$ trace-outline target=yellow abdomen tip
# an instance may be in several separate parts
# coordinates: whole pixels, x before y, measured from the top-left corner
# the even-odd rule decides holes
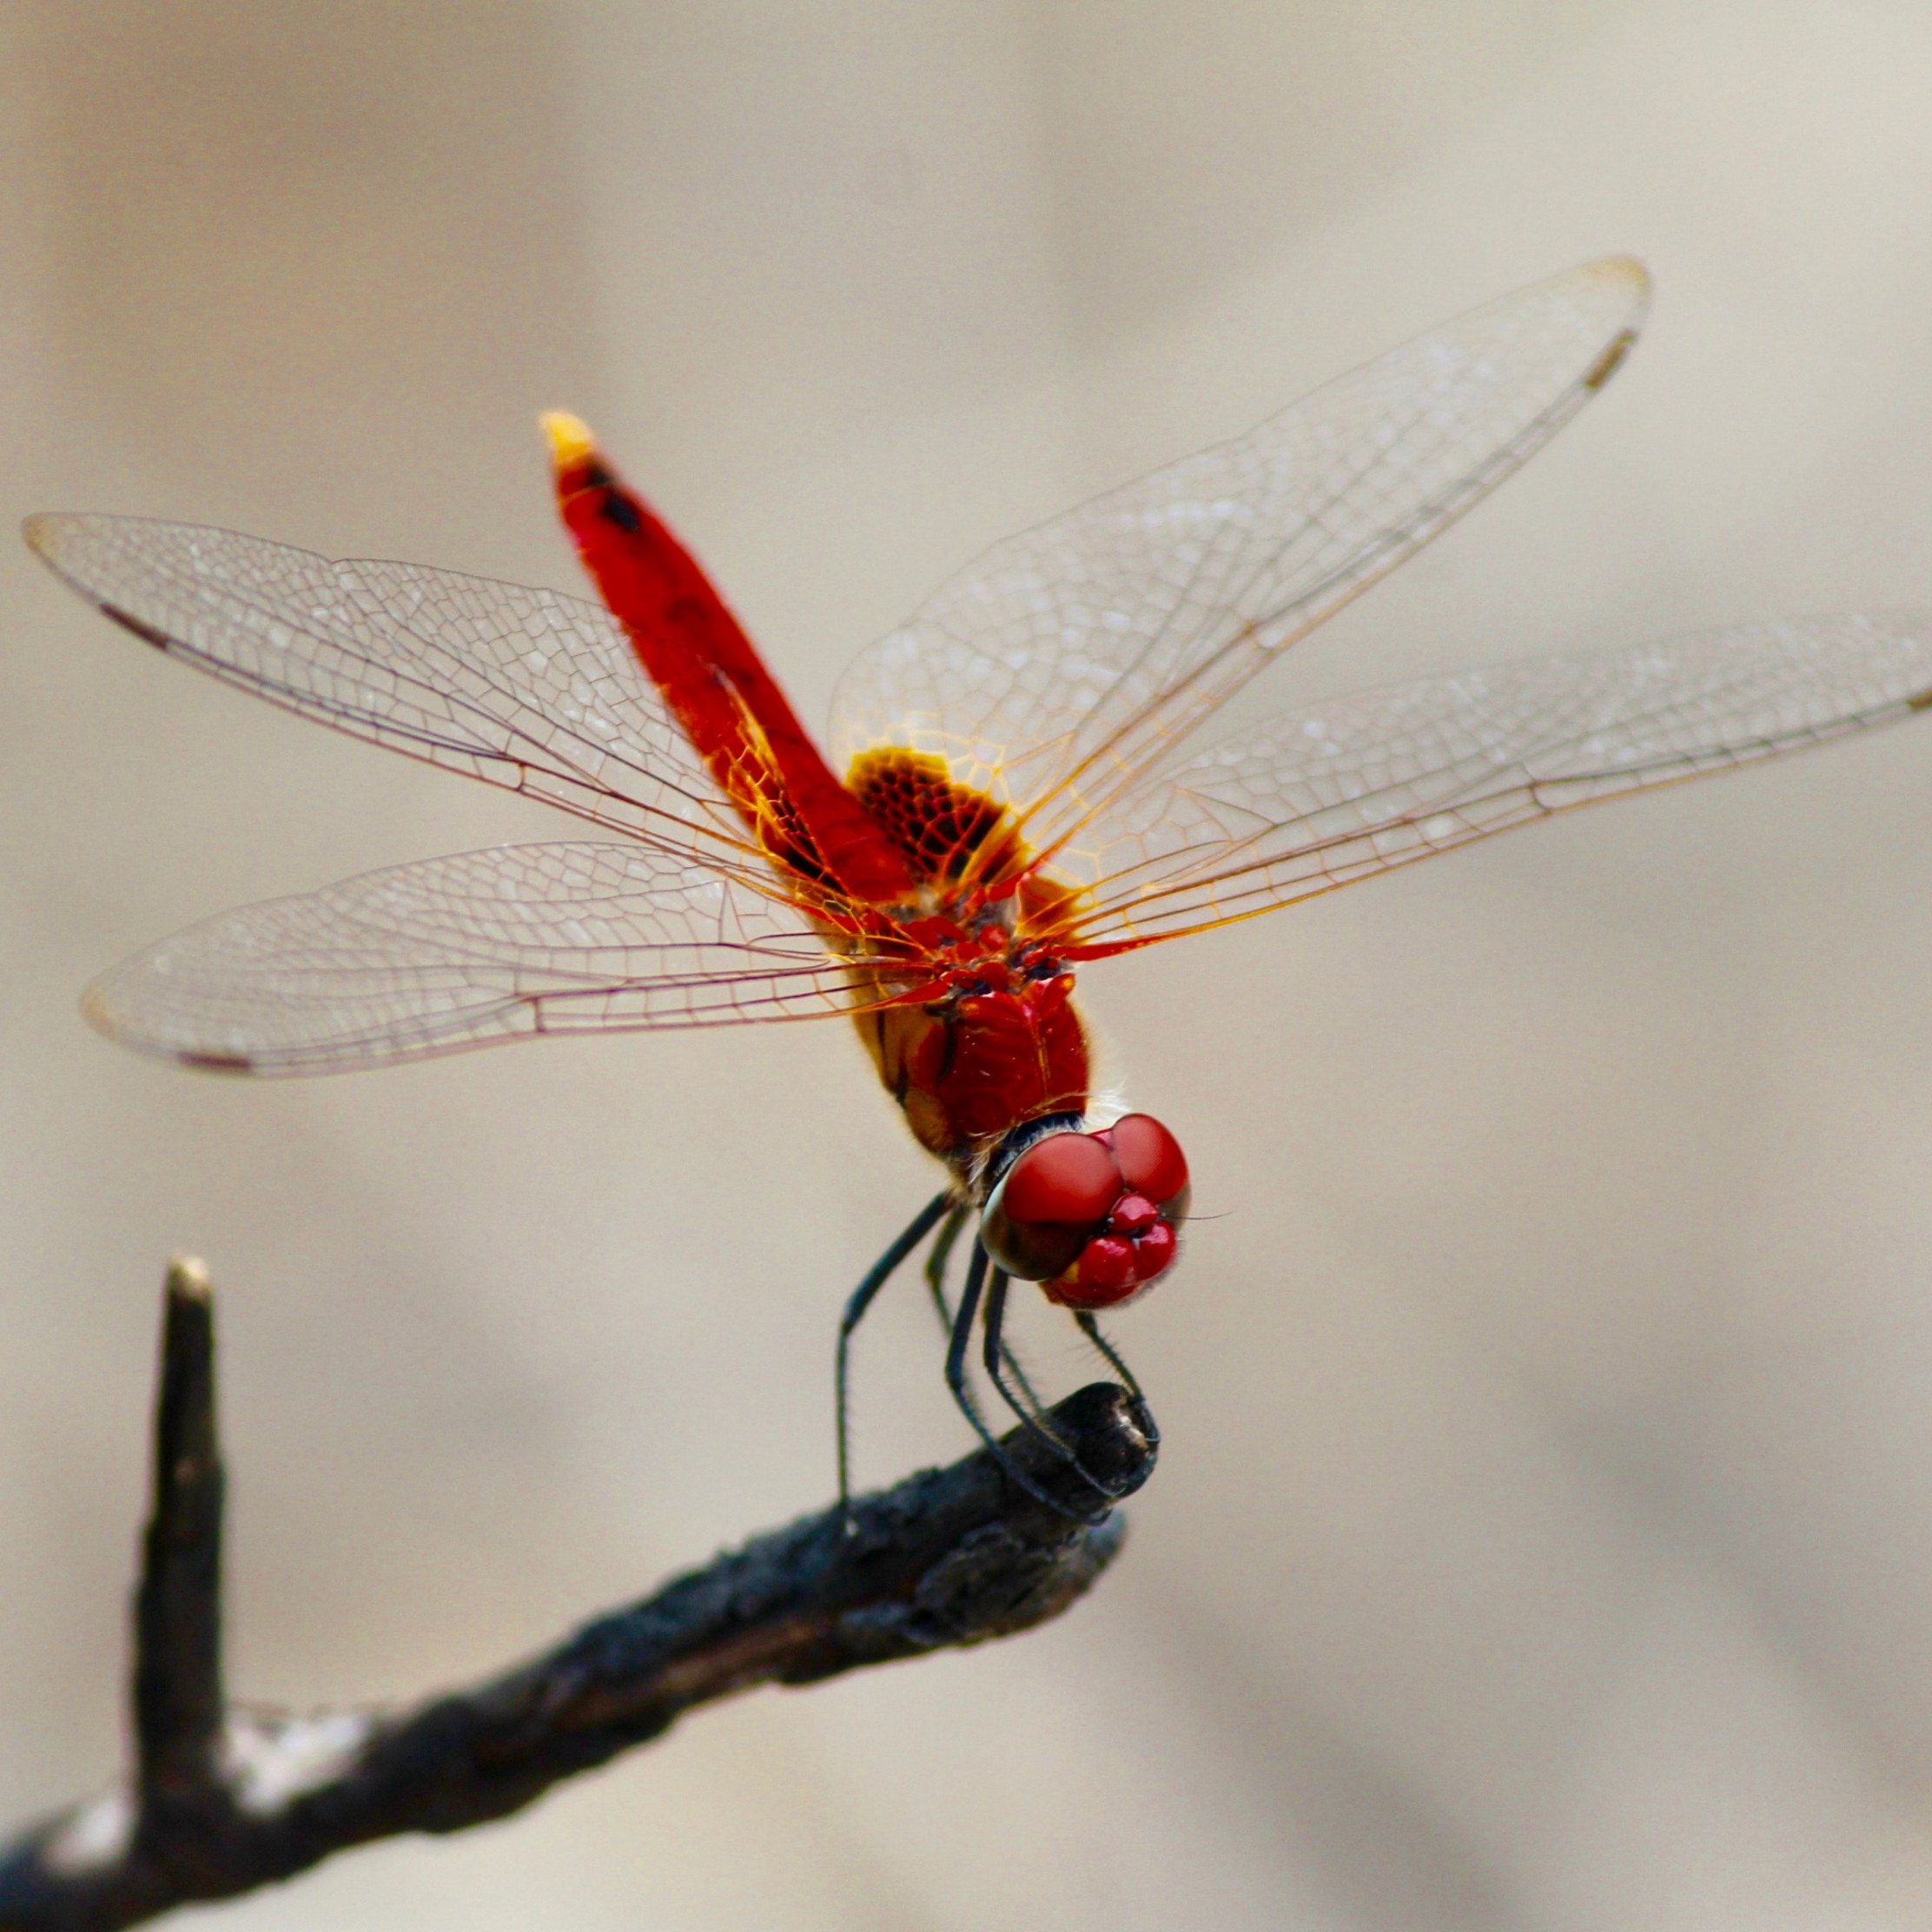
[[[588,459],[596,453],[596,440],[589,427],[580,418],[566,411],[543,412],[539,420],[550,445],[553,462],[559,467]]]

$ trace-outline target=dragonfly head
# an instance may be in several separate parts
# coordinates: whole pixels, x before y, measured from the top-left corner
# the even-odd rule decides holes
[[[1190,1194],[1188,1165],[1175,1136],[1149,1115],[1132,1113],[1097,1133],[1067,1127],[1035,1140],[1015,1158],[985,1201],[980,1237],[995,1263],[1016,1278],[1039,1281],[1049,1299],[1078,1311],[1119,1307],[1143,1291],[1170,1267],[1178,1252],[1177,1232],[1186,1218]]]

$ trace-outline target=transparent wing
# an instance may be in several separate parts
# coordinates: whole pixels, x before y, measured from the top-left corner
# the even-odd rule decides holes
[[[1246,916],[1390,870],[1568,808],[1744,764],[1896,720],[1932,705],[1932,615],[1827,617],[1759,624],[1606,653],[1552,656],[1350,696],[1289,714],[1205,751],[1175,771],[1144,784],[1062,857],[1061,870],[1090,888],[1070,924],[1082,948],[1103,952]]]
[[[27,541],[65,579],[136,634],[224,680],[351,734],[515,791],[678,852],[704,852],[751,877],[762,872],[722,794],[663,709],[617,621],[598,605],[554,593],[410,564],[329,560],[306,551],[217,529],[88,513],[30,518]]]
[[[132,957],[89,988],[84,1009],[98,1029],[142,1051],[206,1067],[274,1075],[342,1070],[541,1035],[710,1025],[815,1016],[851,1009],[842,971],[804,920],[714,872],[633,844],[569,843],[494,849],[381,870],[314,893],[244,908],[198,924]]]
[[[1584,267],[1484,308],[1338,380],[1241,438],[1178,462],[992,549],[942,588],[910,621],[863,653],[839,687],[831,738],[841,761],[876,744],[903,744],[946,758],[955,778],[1009,800],[1029,817],[1035,847],[1050,850],[1287,645],[1432,537],[1541,447],[1611,374],[1640,325],[1649,284],[1639,263],[1615,258]]]

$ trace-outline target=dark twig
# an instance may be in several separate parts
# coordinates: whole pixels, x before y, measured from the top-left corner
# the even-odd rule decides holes
[[[136,1661],[133,1696],[139,1783],[144,1815],[198,1810],[220,1796],[219,1756],[224,1714],[221,1669],[221,1552],[223,1492],[216,1418],[213,1310],[209,1283],[199,1262],[177,1258],[168,1275],[153,1449],[153,1494],[135,1611]]]
[[[1125,1528],[1117,1517],[1091,1526],[1062,1512],[1092,1507],[1092,1477],[1118,1496],[1140,1486],[1155,1459],[1124,1389],[1090,1384],[1048,1412],[1080,1459],[1075,1470],[1022,1428],[1000,1446],[1049,1504],[1014,1485],[986,1451],[901,1483],[762,1537],[580,1630],[549,1652],[480,1684],[398,1711],[274,1717],[224,1707],[219,1661],[222,1475],[215,1427],[212,1303],[199,1266],[180,1261],[169,1274],[156,1426],[154,1499],[135,1614],[134,1783],[56,1815],[0,1853],[0,1932],[103,1932],[290,1876],[345,1848],[407,1831],[452,1832],[516,1811],[553,1783],[664,1733],[685,1710],[762,1684],[806,1685],[856,1668],[1016,1633],[1057,1616],[1087,1590],[1120,1547]]]

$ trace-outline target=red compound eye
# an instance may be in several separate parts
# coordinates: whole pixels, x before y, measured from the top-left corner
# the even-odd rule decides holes
[[[1170,1267],[1179,1250],[1175,1231],[1187,1217],[1189,1192],[1187,1162],[1173,1135],[1148,1115],[1130,1115],[1098,1134],[1062,1131],[1038,1141],[1018,1157],[987,1201],[980,1236],[995,1263],[1016,1278],[1040,1281],[1050,1300],[1076,1309],[1106,1308],[1134,1297]]]
[[[1160,1204],[1171,1201],[1188,1186],[1188,1172],[1186,1159],[1175,1137],[1155,1119],[1141,1113],[1124,1115],[1111,1129],[1112,1146],[1122,1175],[1132,1188]]]
[[[1111,1149],[1090,1135],[1070,1131],[1050,1135],[1022,1152],[989,1198],[980,1235],[995,1262],[1017,1278],[1040,1281],[1071,1267],[1123,1192],[1122,1176]]]
[[[1089,1225],[1103,1219],[1121,1191],[1121,1173],[1114,1155],[1090,1135],[1063,1132],[1040,1141],[1018,1157],[1001,1188],[1007,1216],[1019,1222]]]

